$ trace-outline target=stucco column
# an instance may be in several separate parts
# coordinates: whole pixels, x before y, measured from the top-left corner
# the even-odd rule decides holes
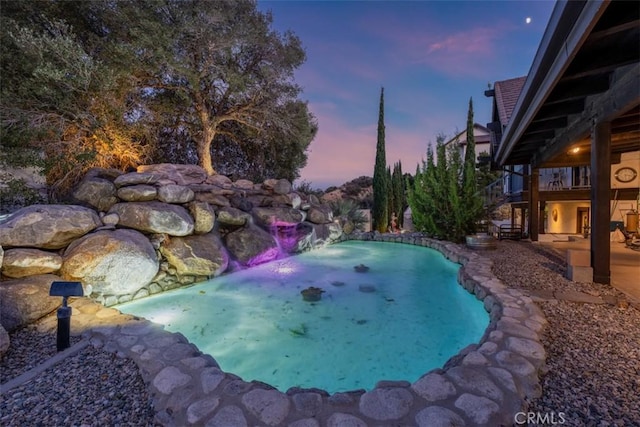
[[[593,270],[593,282],[605,284],[610,284],[610,213],[611,163],[611,122],[599,122],[595,121],[591,133],[591,206],[592,212],[591,235],[591,263]]]

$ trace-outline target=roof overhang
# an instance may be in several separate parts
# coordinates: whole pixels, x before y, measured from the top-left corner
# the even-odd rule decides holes
[[[601,1],[570,1],[557,3],[496,154],[495,158],[500,165],[515,164],[530,164],[536,167],[563,164],[587,163],[590,146],[589,136],[594,121],[610,121],[612,125],[612,152],[616,153],[640,150],[640,10],[635,2]]]

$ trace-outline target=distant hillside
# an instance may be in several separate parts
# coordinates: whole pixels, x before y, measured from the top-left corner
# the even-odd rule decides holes
[[[324,194],[321,198],[323,202],[329,202],[341,199],[350,199],[355,201],[359,204],[361,208],[370,208],[373,201],[373,177],[361,176],[338,187],[330,187],[326,189]]]

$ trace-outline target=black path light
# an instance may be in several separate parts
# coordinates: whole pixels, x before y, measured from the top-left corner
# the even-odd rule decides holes
[[[81,282],[54,281],[51,285],[50,292],[50,296],[62,296],[62,306],[57,311],[58,326],[57,331],[57,351],[61,351],[70,347],[70,321],[72,312],[72,308],[67,306],[67,299],[71,296],[78,296],[80,297],[84,295]]]

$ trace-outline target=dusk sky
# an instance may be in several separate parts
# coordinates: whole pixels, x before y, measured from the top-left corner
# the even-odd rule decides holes
[[[319,122],[319,132],[310,147],[307,166],[301,171],[301,179],[310,182],[314,189],[341,184],[362,175],[372,176],[375,158],[380,87],[385,89],[386,160],[389,166],[401,159],[404,172],[414,173],[417,165],[424,158],[428,146],[440,132],[450,137],[465,129],[469,97],[474,99],[475,122],[485,126],[491,117],[491,99],[484,96],[488,83],[527,75],[555,3],[550,1],[281,1],[258,1],[259,9],[273,12],[273,27],[280,32],[290,29],[301,39],[307,54],[307,61],[296,73],[295,80],[304,90],[302,95]]]

